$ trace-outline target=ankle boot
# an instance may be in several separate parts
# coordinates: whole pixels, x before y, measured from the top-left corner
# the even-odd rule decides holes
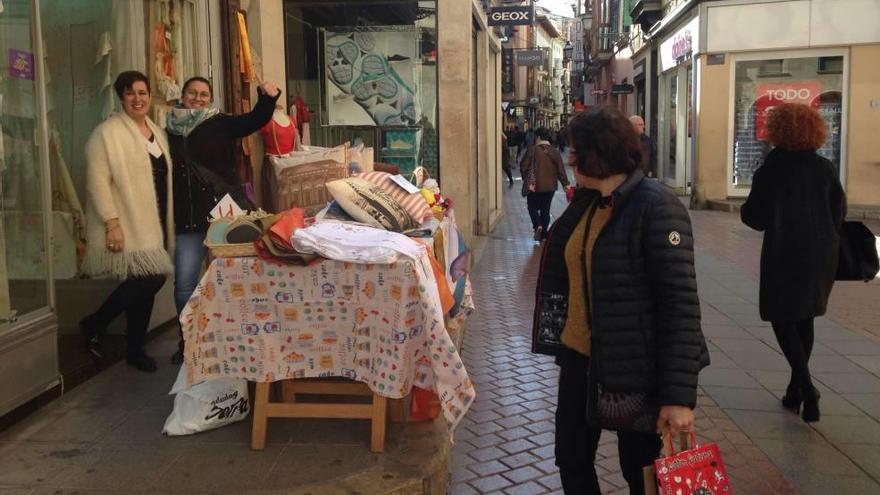
[[[816,422],[820,420],[820,413],[818,404],[821,394],[816,388],[811,386],[809,389],[804,392],[804,397],[802,417],[805,422]]]
[[[785,395],[781,398],[782,406],[798,414],[800,412],[800,408],[803,401],[803,394],[802,389],[793,382],[791,382],[787,387]]]

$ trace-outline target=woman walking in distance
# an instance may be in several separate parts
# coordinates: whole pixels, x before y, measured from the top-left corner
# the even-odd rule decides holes
[[[570,205],[553,226],[543,252],[539,275],[533,335],[533,351],[555,355],[560,372],[556,418],[556,461],[566,495],[601,495],[594,463],[602,429],[617,430],[620,464],[631,494],[644,495],[643,466],[652,465],[661,450],[661,432],[673,435],[693,429],[699,371],[710,362],[701,327],[690,219],[681,201],[664,184],[646,179],[641,169],[641,148],[634,127],[619,110],[604,108],[576,114],[569,123],[569,165],[573,167],[579,186]]]
[[[111,275],[123,280],[96,312],[83,319],[79,324],[90,351],[99,358],[103,357],[103,339],[107,328],[118,315],[125,313],[127,320],[127,363],[141,371],[156,371],[156,362],[144,352],[143,345],[156,294],[164,284],[167,275],[173,271],[168,251],[173,240],[172,204],[169,148],[165,134],[148,116],[151,99],[149,79],[138,71],[125,71],[117,77],[113,87],[121,101],[124,112],[112,114],[94,130],[87,144],[89,207],[87,213],[87,250],[84,271],[91,275]]]
[[[760,316],[765,321],[770,321],[779,344],[791,368],[791,380],[782,399],[783,406],[797,412],[803,404],[803,421],[812,422],[820,420],[819,391],[813,386],[809,366],[814,337],[813,319],[824,314],[837,271],[841,225],[846,215],[846,198],[836,172],[831,162],[815,153],[826,140],[826,125],[815,109],[803,104],[783,104],[772,108],[767,123],[768,138],[774,146],[754,175],[750,195],[741,210],[742,222],[764,234],[760,266]]]

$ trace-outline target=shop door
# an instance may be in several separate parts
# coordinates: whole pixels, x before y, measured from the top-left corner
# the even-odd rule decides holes
[[[481,218],[479,193],[480,189],[480,160],[478,136],[478,130],[480,129],[479,108],[479,66],[477,54],[478,52],[478,31],[475,25],[472,31],[471,63],[472,61],[472,102],[473,126],[471,134],[471,144],[473,152],[473,167],[475,180],[474,209],[474,218],[473,235],[481,235],[480,217]]]
[[[661,110],[659,120],[660,127],[659,160],[659,169],[662,180],[669,185],[674,185],[677,181],[678,121],[677,117],[679,80],[677,70],[661,77]]]

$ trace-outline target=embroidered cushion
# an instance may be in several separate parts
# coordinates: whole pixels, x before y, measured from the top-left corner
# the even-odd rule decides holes
[[[417,226],[422,224],[425,221],[433,217],[433,215],[430,207],[421,193],[409,193],[393,181],[390,174],[378,171],[362,173],[357,176],[379,187],[399,203],[407,212]]]
[[[400,232],[411,229],[415,226],[406,210],[389,195],[379,187],[361,178],[356,177],[333,181],[326,184],[327,189],[337,203],[351,216],[358,221],[374,227],[396,232]]]

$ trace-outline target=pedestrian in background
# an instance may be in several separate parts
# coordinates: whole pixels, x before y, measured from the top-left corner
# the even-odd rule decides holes
[[[508,179],[509,187],[513,187],[514,182],[511,169],[510,160],[510,151],[508,145],[509,141],[508,140],[507,132],[503,132],[501,137],[502,141],[501,152],[502,168]]]
[[[152,312],[155,296],[173,270],[168,250],[173,239],[172,229],[172,177],[169,170],[169,148],[165,134],[148,116],[151,100],[150,82],[146,76],[136,70],[119,73],[113,87],[120,100],[124,111],[112,114],[94,130],[86,145],[86,155],[88,163],[87,186],[90,199],[87,214],[87,250],[84,271],[91,276],[110,275],[124,280],[107,298],[97,311],[81,320],[80,328],[90,351],[99,358],[104,358],[103,342],[107,328],[116,317],[125,312],[127,323],[127,363],[141,371],[156,371],[156,363],[142,348]]]
[[[797,412],[803,403],[802,420],[811,422],[820,420],[819,392],[813,385],[809,368],[809,362],[814,340],[814,318],[825,314],[828,300],[837,273],[841,225],[846,215],[845,194],[832,163],[815,152],[825,143],[827,133],[825,124],[818,112],[810,106],[801,104],[782,104],[772,109],[767,121],[768,139],[775,147],[754,174],[750,195],[741,210],[742,222],[764,234],[760,267],[760,315],[762,320],[771,322],[777,340],[791,368],[791,378],[782,401],[783,406]]]
[[[653,178],[657,178],[657,146],[653,139],[645,133],[645,123],[642,117],[635,115],[630,117],[630,121],[634,127],[639,137],[640,144],[642,151],[642,167],[643,171],[647,177]]]
[[[522,193],[527,199],[528,210],[532,223],[534,239],[539,242],[545,239],[549,229],[551,204],[559,183],[568,188],[569,183],[559,151],[550,144],[550,131],[545,128],[539,128],[536,132],[536,144],[527,151],[522,163],[521,175],[523,179],[523,186]]]
[[[571,204],[556,222],[544,249],[539,275],[532,351],[555,355],[560,371],[556,418],[555,456],[566,495],[601,495],[594,463],[602,429],[616,429],[621,470],[632,494],[644,495],[643,466],[653,465],[661,449],[660,431],[673,435],[693,429],[699,371],[709,364],[708,350],[701,329],[690,218],[681,201],[667,188],[656,181],[646,180],[640,167],[641,153],[638,137],[626,116],[616,109],[603,108],[576,114],[569,123],[569,160],[579,184]]]
[[[555,144],[560,153],[564,153],[567,144],[566,137],[566,132],[567,132],[565,127],[561,127],[557,130],[556,135]]]
[[[175,263],[175,304],[179,315],[198,283],[206,251],[204,242],[208,227],[208,218],[218,199],[229,192],[243,209],[250,200],[245,196],[237,174],[235,160],[235,144],[237,140],[256,132],[267,124],[275,111],[275,104],[281,93],[271,82],[264,82],[258,89],[258,100],[250,112],[239,115],[222,114],[213,104],[213,90],[210,82],[202,77],[193,77],[185,82],[182,92],[181,103],[168,114],[167,121],[171,154],[174,165],[174,215],[176,236]],[[178,351],[172,356],[172,363],[181,364],[183,359],[183,340],[181,332]]]

